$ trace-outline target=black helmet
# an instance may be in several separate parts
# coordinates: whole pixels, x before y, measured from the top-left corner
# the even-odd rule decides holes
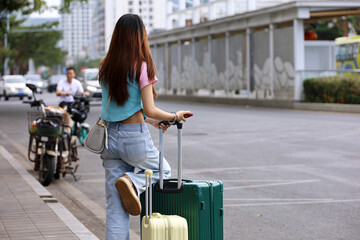
[[[79,111],[75,109],[72,109],[71,119],[76,122],[82,122],[87,118],[87,114],[84,112]]]

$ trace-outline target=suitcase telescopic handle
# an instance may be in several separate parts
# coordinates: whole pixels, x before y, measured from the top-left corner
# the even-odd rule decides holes
[[[178,173],[177,190],[181,190],[182,178],[182,131],[183,123],[177,121],[173,122],[167,121],[161,121],[163,122],[159,122],[159,149],[159,165],[160,173],[159,180],[160,190],[164,190],[163,179],[163,164],[164,150],[163,133],[161,128],[160,127],[161,124],[168,125],[176,125],[178,130]]]
[[[145,215],[146,213],[145,223],[148,224],[149,222],[149,218],[151,218],[152,214],[152,188],[151,181],[153,173],[150,169],[146,169],[148,170],[145,170],[146,183],[145,190]]]

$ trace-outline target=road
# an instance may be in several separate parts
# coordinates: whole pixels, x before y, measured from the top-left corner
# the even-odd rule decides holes
[[[360,239],[360,115],[317,112],[252,108],[218,105],[157,102],[158,107],[168,111],[191,110],[195,115],[184,125],[183,136],[183,178],[198,179],[218,179],[224,182],[224,239],[288,240],[313,239],[319,240]],[[80,165],[78,172],[82,179],[76,183],[71,176],[53,182],[47,189],[93,232],[101,239],[104,239],[105,198],[104,189],[104,173],[99,156],[86,151],[83,147],[79,147]],[[6,102],[2,99],[0,103],[0,145],[4,146],[31,171],[31,166],[25,158],[28,138],[26,113],[29,107],[15,99]],[[176,176],[176,128],[170,128],[165,136],[165,155],[173,169],[173,176]],[[92,105],[87,122],[92,125],[101,111],[99,103]],[[131,217],[132,240],[139,232],[139,218]],[[56,104],[57,100],[54,95],[45,93],[39,96],[49,104]],[[150,127],[155,144],[159,143],[157,129]]]

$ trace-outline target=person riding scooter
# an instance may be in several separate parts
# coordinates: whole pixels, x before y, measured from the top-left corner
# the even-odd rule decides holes
[[[85,96],[90,96],[89,92],[85,91],[84,90],[79,80],[75,79],[76,73],[75,69],[72,67],[68,67],[66,70],[66,77],[68,78],[59,81],[57,85],[56,94],[59,98],[60,102],[59,101],[59,106],[65,109],[69,106],[74,102],[74,98],[73,95],[80,94],[84,95]],[[64,116],[65,120],[68,125],[70,125],[70,118],[68,113],[66,112]],[[70,132],[70,129],[67,130]]]
[[[66,77],[68,78],[59,81],[57,87],[56,91],[56,95],[58,96],[60,101],[59,106],[62,107],[68,106],[74,102],[74,100],[73,95],[80,94],[84,94],[82,95],[89,96],[89,92],[85,91],[84,90],[82,85],[79,80],[75,79],[76,73],[75,69],[72,67],[68,67],[66,70]]]

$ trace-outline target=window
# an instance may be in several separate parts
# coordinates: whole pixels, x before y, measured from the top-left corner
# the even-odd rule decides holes
[[[187,0],[186,3],[186,8],[194,7],[193,6],[193,1],[191,0]]]
[[[353,55],[353,46],[354,48],[353,44],[348,44],[346,50],[346,59],[352,59]]]
[[[354,43],[353,46],[353,59],[356,59],[358,55],[359,49],[359,43]]]
[[[133,1],[129,1],[128,4],[131,5],[133,4]]]
[[[338,59],[343,60],[345,60],[346,48],[346,46],[345,45],[341,45],[340,47],[339,45],[339,55]]]

